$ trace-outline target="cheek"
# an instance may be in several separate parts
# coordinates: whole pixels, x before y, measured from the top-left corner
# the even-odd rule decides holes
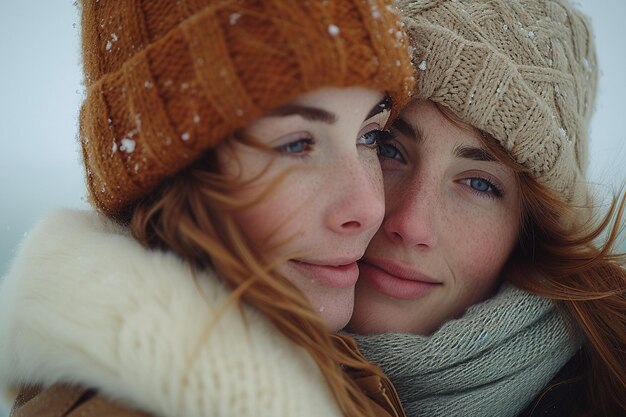
[[[456,253],[455,259],[451,261],[454,266],[456,278],[463,277],[461,285],[467,288],[468,292],[474,292],[477,298],[481,298],[492,289],[498,280],[502,269],[513,249],[517,240],[518,230],[518,222],[515,218],[508,215],[502,216],[494,215],[476,218],[472,221],[457,222],[454,228],[454,232],[450,234],[451,238],[449,248]]]
[[[288,199],[286,195],[280,190],[273,190],[260,201],[252,203],[252,206],[239,212],[235,216],[235,220],[249,238],[262,243],[266,243],[276,237],[277,234],[281,234],[286,224],[290,223],[289,218],[290,204],[292,200]],[[260,187],[253,189],[242,191],[238,194],[244,199],[254,199],[265,190]]]
[[[287,177],[278,175],[254,187],[239,191],[237,197],[245,201],[253,201],[250,207],[237,213],[234,218],[247,237],[262,244],[279,244],[280,247],[294,245],[289,243],[293,238],[300,238],[311,222],[311,202],[314,196],[308,190],[316,189],[315,185],[293,173]]]
[[[374,152],[366,151],[367,152],[363,158],[362,163],[368,176],[369,181],[372,187],[373,192],[374,192],[380,201],[384,201],[385,193],[382,170],[378,156]]]
[[[240,211],[235,214],[235,220],[247,237],[254,241],[264,242],[271,234],[270,224],[274,223],[273,215],[272,204],[268,203],[262,204],[254,204],[251,208]]]

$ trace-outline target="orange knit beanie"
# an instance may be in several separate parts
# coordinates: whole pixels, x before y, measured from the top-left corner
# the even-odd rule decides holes
[[[84,0],[82,4],[82,34],[84,67],[87,95],[80,113],[80,135],[90,197],[96,208],[109,215],[119,214],[135,201],[147,195],[167,178],[179,172],[233,131],[250,123],[272,108],[307,92],[324,87],[361,86],[390,93],[396,109],[406,102],[413,86],[412,70],[405,38],[391,0],[333,0],[305,1],[283,0],[122,0]]]

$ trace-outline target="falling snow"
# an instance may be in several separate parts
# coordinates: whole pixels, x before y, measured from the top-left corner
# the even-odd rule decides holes
[[[426,60],[422,60],[418,66],[418,67],[421,71],[425,71],[427,68],[427,64]]]
[[[230,15],[230,25],[235,25],[240,18],[241,17],[241,13],[234,13]]]
[[[328,26],[328,32],[331,36],[335,36],[339,35],[340,31],[339,27],[333,24],[332,24]]]
[[[109,51],[112,49],[113,43],[118,41],[119,38],[118,37],[116,33],[112,33],[110,36],[111,39],[107,41],[105,48],[108,52]]]
[[[121,141],[121,145],[120,145],[119,149],[127,153],[133,153],[135,149],[136,143],[133,139],[125,138],[124,137]]]

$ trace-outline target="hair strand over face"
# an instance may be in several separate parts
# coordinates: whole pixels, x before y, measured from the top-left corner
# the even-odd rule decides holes
[[[235,189],[238,185],[215,173],[215,165],[201,159],[183,175],[179,175],[160,188],[153,196],[138,203],[129,222],[134,236],[147,247],[172,250],[188,262],[194,271],[212,267],[232,292],[227,302],[243,302],[260,311],[290,340],[306,349],[318,365],[339,405],[343,415],[364,417],[373,415],[373,411],[365,395],[344,371],[343,367],[366,371],[383,377],[379,369],[366,361],[357,359],[343,351],[333,338],[319,314],[313,310],[305,296],[283,276],[272,269],[275,262],[264,263],[261,250],[246,238],[232,216],[234,212],[244,207],[245,203],[230,200],[224,193],[228,188]],[[207,335],[217,317],[207,323]]]

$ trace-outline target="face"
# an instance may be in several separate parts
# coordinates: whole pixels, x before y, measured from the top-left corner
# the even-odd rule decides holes
[[[386,214],[381,228],[373,239],[360,265],[361,275],[357,286],[355,311],[350,324],[352,330],[361,333],[404,332],[429,335],[446,321],[459,316],[470,306],[489,297],[498,285],[499,275],[517,240],[520,224],[520,199],[518,186],[513,171],[500,162],[482,146],[477,133],[452,123],[431,101],[414,101],[402,114],[392,129],[392,136],[382,144],[380,157],[383,171],[386,200]]]
[[[332,329],[344,327],[352,313],[354,302],[354,287],[359,275],[357,260],[362,257],[369,242],[381,224],[384,213],[384,202],[381,170],[377,155],[378,141],[389,116],[388,100],[381,93],[359,88],[328,88],[309,93],[271,111],[244,130],[241,136],[252,138],[266,150],[235,140],[217,149],[222,172],[246,184],[237,193],[241,199],[262,197],[248,208],[237,214],[236,220],[246,234],[279,261],[277,270],[299,288]]]

